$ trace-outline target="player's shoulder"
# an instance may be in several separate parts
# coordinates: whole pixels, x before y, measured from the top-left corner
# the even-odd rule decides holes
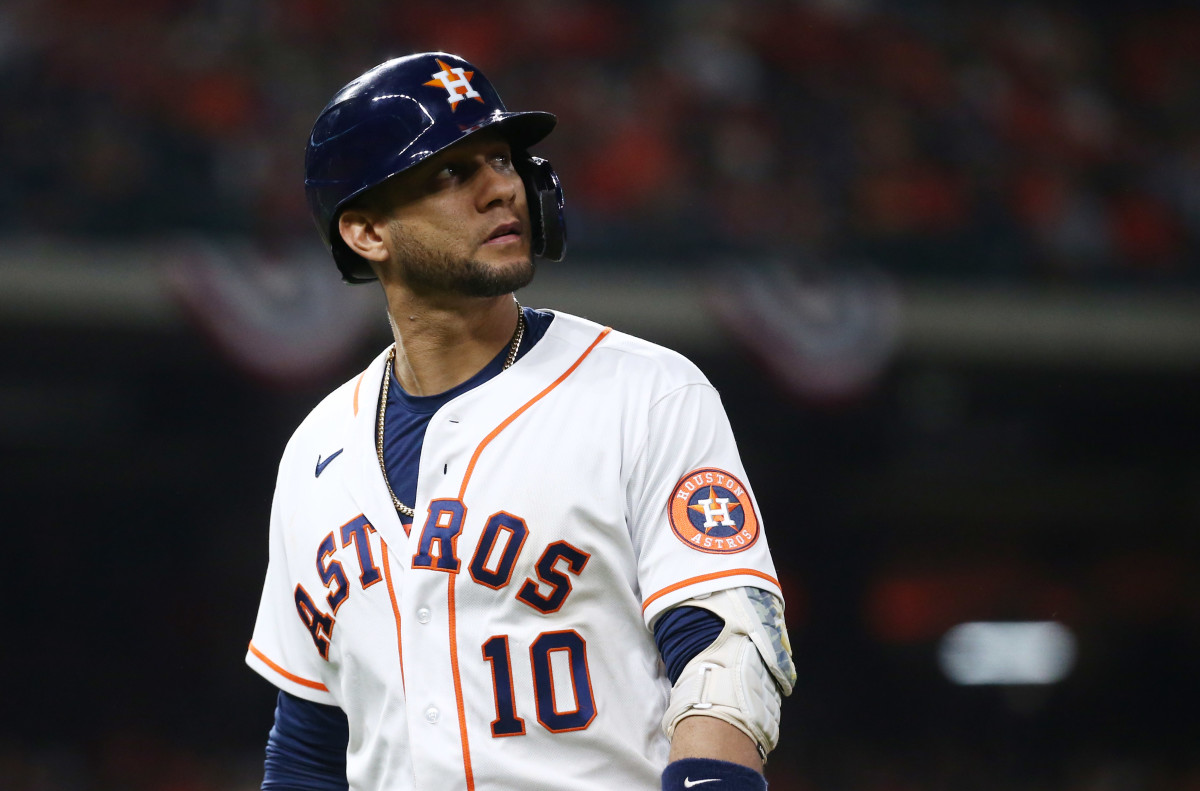
[[[365,368],[328,393],[305,417],[291,435],[284,456],[286,460],[290,452],[299,447],[317,446],[322,448],[344,437],[362,409],[375,410],[375,398],[388,349],[385,349]]]
[[[555,319],[550,329],[574,347],[584,351],[604,333],[590,355],[605,372],[626,383],[640,379],[654,382],[660,387],[672,388],[693,384],[709,384],[707,378],[693,362],[677,351],[613,328],[606,328],[590,320],[554,310]]]

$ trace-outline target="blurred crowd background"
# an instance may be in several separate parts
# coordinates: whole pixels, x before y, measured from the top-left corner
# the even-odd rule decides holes
[[[526,303],[571,309],[681,349],[712,378],[728,408],[785,585],[801,683],[784,708],[783,746],[767,768],[774,790],[916,791],[920,789],[1200,790],[1200,273],[1200,8],[1191,2],[872,0],[399,0],[7,0],[0,8],[0,500],[7,544],[0,789],[15,791],[200,791],[257,788],[275,692],[242,664],[266,563],[266,523],[277,458],[291,430],[325,392],[354,373],[388,341],[381,310],[366,291],[342,286],[319,245],[301,188],[304,143],[315,115],[339,86],[384,58],[435,48],[460,53],[483,68],[512,108],[552,110],[561,124],[537,152],[554,161],[566,188],[571,249],[567,264],[543,270]],[[963,622],[1051,622],[1064,625],[1074,646],[1055,680],[965,685],[945,669],[946,635]]]
[[[176,230],[243,234],[270,245],[308,234],[310,220],[296,185],[302,146],[317,109],[351,76],[388,57],[437,44],[482,63],[511,106],[552,109],[563,123],[544,151],[569,175],[578,240],[596,253],[678,258],[722,246],[736,251],[873,255],[899,271],[975,278],[1193,280],[1200,221],[1200,14],[1189,3],[1033,2],[706,0],[651,2],[520,0],[489,2],[278,0],[11,0],[0,14],[3,116],[0,139],[6,177],[0,192],[0,229],[120,237]]]

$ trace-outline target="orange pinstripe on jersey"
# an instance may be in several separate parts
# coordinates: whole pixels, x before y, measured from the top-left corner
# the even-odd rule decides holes
[[[397,644],[397,653],[401,671],[402,687],[404,686],[404,671],[401,632],[401,617],[394,588],[393,580],[390,569],[389,551],[386,542],[381,539],[381,544],[383,560],[383,571],[396,626]]]
[[[570,376],[601,341],[611,332],[611,328],[606,327],[583,353],[564,373],[537,395],[517,410],[492,431],[478,446],[469,463],[461,485],[458,499],[462,500],[477,461],[485,447],[497,436],[530,407],[549,393]]]
[[[473,769],[470,757],[469,742],[466,727],[465,706],[459,669],[457,645],[456,615],[455,602],[455,582],[457,578],[457,573],[451,574],[447,588],[448,622],[451,667],[455,690],[457,713],[459,724],[466,784],[468,791],[474,791]]]
[[[455,604],[455,585],[458,575],[450,573],[447,588],[448,614],[451,666],[456,698],[467,791],[475,790],[466,725],[465,708],[458,662]],[[461,484],[458,499],[465,502],[464,496],[477,462],[484,449],[504,430],[534,404],[550,393],[569,377],[612,330],[606,326],[575,362],[553,382],[514,412],[485,437],[472,456]]]
[[[273,670],[289,680],[306,687],[322,691],[328,692],[328,688],[322,683],[305,679],[289,672],[266,656],[251,642],[249,645],[250,652]]]
[[[357,380],[353,395],[353,414],[356,418],[359,410],[358,402],[359,404],[359,393],[363,379],[367,371],[365,369],[364,371]]]
[[[654,593],[644,600],[642,608],[643,612],[655,601],[665,595],[691,585],[724,577],[744,575],[754,576],[770,582],[778,588],[780,587],[778,580],[763,572],[752,569],[741,568],[707,574],[681,581]]]

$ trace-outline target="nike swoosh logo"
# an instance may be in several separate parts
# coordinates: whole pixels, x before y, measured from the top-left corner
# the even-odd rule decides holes
[[[315,477],[319,477],[327,466],[337,457],[342,453],[344,449],[340,449],[329,455],[323,462],[319,454],[315,470]]]
[[[701,780],[693,781],[685,777],[684,784],[684,788],[690,788],[704,783],[717,782],[721,779],[718,778],[702,779]]]

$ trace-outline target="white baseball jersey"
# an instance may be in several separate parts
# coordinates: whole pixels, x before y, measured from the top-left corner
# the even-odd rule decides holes
[[[343,708],[349,720],[347,774],[351,789],[573,789],[658,789],[670,746],[659,727],[670,689],[649,627],[656,615],[685,598],[728,587],[753,586],[781,595],[755,503],[718,395],[695,366],[674,352],[559,312],[543,338],[511,368],[447,403],[429,422],[422,449],[413,526],[406,535],[386,488],[375,450],[377,407],[386,354],[325,399],[298,428],[283,454],[271,517],[269,568],[247,663],[280,688],[302,698]]]

